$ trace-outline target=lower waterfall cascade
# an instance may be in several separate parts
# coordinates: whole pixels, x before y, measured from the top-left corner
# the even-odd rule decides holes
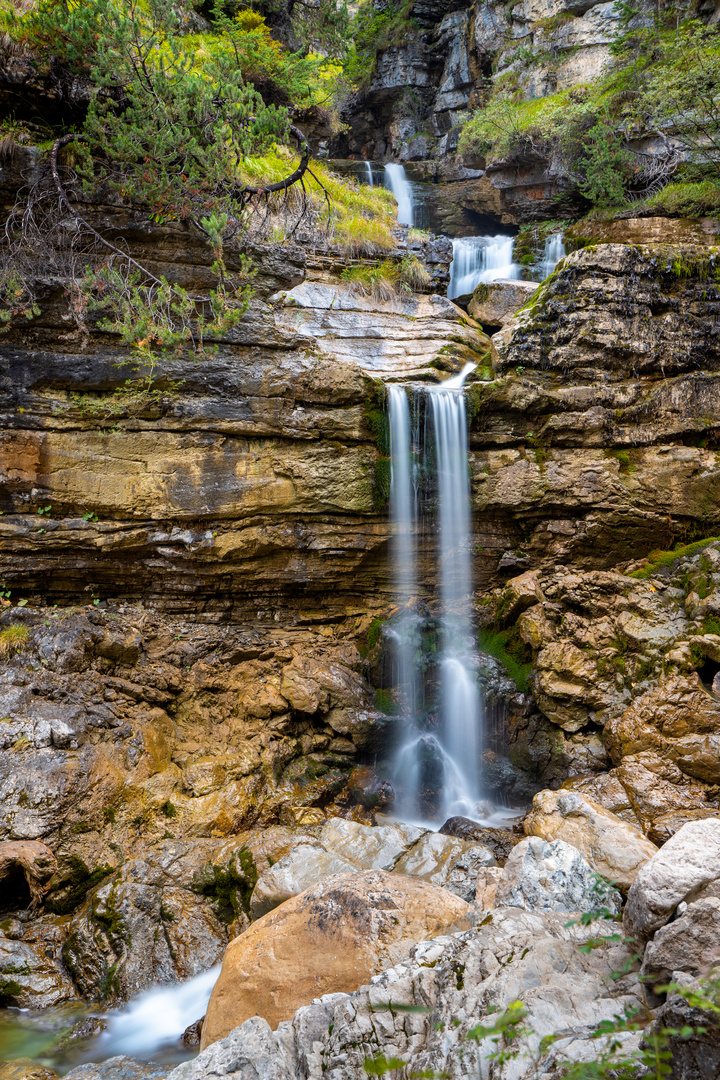
[[[444,818],[457,814],[477,818],[486,815],[480,774],[482,707],[477,681],[477,662],[471,609],[472,583],[469,482],[467,464],[467,428],[463,383],[473,365],[469,363],[461,374],[437,386],[416,388],[416,405],[424,405],[424,424],[419,426],[420,409],[415,407],[416,421],[412,426],[408,396],[403,386],[388,387],[391,464],[391,515],[393,530],[393,570],[401,616],[386,632],[394,658],[394,680],[400,688],[403,732],[395,758],[393,779],[400,794],[396,809],[407,820],[427,819],[421,809],[426,775],[442,774],[435,812]],[[419,656],[422,634],[418,602],[416,539],[420,525],[418,474],[434,467],[437,482],[436,559],[439,577],[439,673],[440,704],[435,727],[424,725]]]

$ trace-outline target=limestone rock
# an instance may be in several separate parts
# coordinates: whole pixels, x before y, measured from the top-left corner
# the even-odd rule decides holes
[[[476,286],[468,306],[468,313],[483,326],[501,327],[507,324],[521,307],[525,305],[539,287],[537,283],[517,280],[507,281],[500,280]]]
[[[396,872],[409,875],[445,887],[470,903],[474,899],[477,875],[481,868],[495,865],[495,859],[491,850],[484,845],[455,838],[437,833],[429,832],[418,841],[395,865]]]
[[[427,374],[429,367],[444,371],[448,349],[452,353],[458,370],[489,342],[478,330],[463,323],[461,311],[450,301],[438,295],[409,297],[386,301],[353,294],[347,287],[306,282],[273,298],[278,310],[276,320],[279,327],[303,335],[320,349],[323,355],[356,364],[367,373],[377,377],[410,377]]]
[[[695,976],[705,974],[720,962],[720,898],[715,896],[699,899],[687,906],[680,917],[657,930],[652,940],[647,943],[640,974],[657,983],[668,983],[673,977],[673,972],[680,971]]]
[[[53,959],[51,946],[44,949],[41,942],[34,943],[10,939],[0,932],[0,996],[4,1003],[19,1008],[39,1009],[77,998],[77,991],[61,964]]]
[[[74,1080],[164,1080],[171,1068],[156,1063],[139,1061],[126,1056],[116,1056],[99,1063],[90,1063],[78,1066],[65,1075],[70,1077]]]
[[[410,825],[396,823],[374,827],[343,818],[331,817],[325,824],[315,842],[296,845],[260,877],[252,893],[250,908],[253,919],[259,918],[288,899],[319,883],[331,875],[374,869],[400,872],[424,878],[438,884],[445,884],[452,875],[456,885],[462,884],[461,896],[468,891],[467,878],[471,866],[459,868],[463,856],[475,847],[462,841],[448,842],[441,836],[435,841],[435,856],[420,848],[424,841],[437,835]],[[475,861],[490,860],[491,856],[484,848]],[[409,853],[412,862],[406,862]]]
[[[532,810],[524,822],[525,832],[531,836],[538,836],[549,841],[560,839],[578,849],[587,860],[594,871],[626,893],[643,865],[656,855],[658,849],[636,829],[589,798],[575,792],[563,791],[559,792],[541,791],[534,797]]]
[[[251,926],[227,947],[220,976],[212,993],[202,1032],[202,1047],[208,1047],[251,1016],[263,1016],[272,1027],[291,1017],[296,1008],[324,994],[355,989],[371,976],[395,964],[416,941],[469,926],[470,906],[445,890],[419,880],[378,870],[333,877],[289,900]]]
[[[437,832],[442,835],[453,836],[463,840],[477,843],[489,848],[499,866],[504,866],[515,845],[519,843],[522,838],[509,830],[499,829],[483,826],[472,820],[461,816],[454,816],[446,821]]]
[[[499,867],[483,867],[478,872],[476,882],[475,903],[480,911],[487,911],[496,907],[496,899],[498,890],[505,881],[506,877],[504,869]]]
[[[57,861],[51,850],[41,842],[36,840],[0,843],[0,877],[4,898],[0,905],[5,910],[12,910],[12,905],[18,895],[18,882],[11,879],[19,874],[25,879],[30,906],[34,907],[41,903],[44,895],[43,885],[50,879],[57,868]],[[29,906],[21,904],[17,906]]]
[[[356,872],[358,866],[335,852],[325,850],[320,844],[300,844],[261,876],[252,892],[250,907],[251,918],[258,919],[289,899],[333,875]]]
[[[509,906],[525,908],[530,911],[551,911],[588,912],[604,906],[615,914],[620,908],[620,896],[613,890],[601,887],[598,876],[577,849],[561,840],[548,842],[534,836],[517,845],[508,859],[503,879],[498,885],[495,900],[495,907]]]
[[[684,774],[695,779],[715,784],[720,780],[720,702],[703,688],[697,675],[676,676],[636,700],[618,719],[611,722],[608,729],[610,750],[616,760],[645,751],[653,751],[671,759]]]
[[[456,1078],[480,1072],[493,1045],[466,1039],[469,1028],[489,1021],[490,1010],[519,999],[528,1009],[527,1026],[531,1031],[529,1053],[512,1060],[509,1080],[529,1080],[537,1075],[534,1055],[543,1037],[563,1035],[542,1053],[543,1073],[549,1077],[561,1071],[563,1062],[595,1059],[598,1041],[589,1036],[600,1021],[610,1020],[625,1008],[641,1008],[642,990],[634,973],[611,980],[611,972],[622,970],[631,956],[624,945],[581,952],[579,946],[590,938],[612,930],[613,924],[568,927],[566,913],[541,915],[513,908],[503,908],[490,912],[472,932],[446,935],[412,946],[407,957],[354,992],[329,994],[303,1007],[273,1032],[264,1018],[254,1016],[173,1072],[173,1080],[200,1080],[229,1074],[247,1080],[366,1080],[366,1060],[380,1054],[405,1061],[408,1072],[441,1071]],[[638,1035],[620,1034],[624,1050],[638,1046]]]
[[[623,921],[625,931],[629,936],[645,940],[668,921],[679,904],[698,895],[705,886],[720,879],[720,819],[716,818],[685,824],[639,871],[628,895]]]
[[[9,1061],[0,1061],[0,1080],[55,1080],[58,1074],[52,1069],[29,1058],[17,1058]]]

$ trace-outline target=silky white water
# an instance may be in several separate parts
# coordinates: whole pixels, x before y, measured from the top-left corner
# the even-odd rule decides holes
[[[367,182],[368,186],[373,187],[374,185],[372,169],[371,163],[367,160],[365,163]]]
[[[566,255],[566,251],[563,241],[563,234],[558,232],[547,238],[542,260],[540,264],[541,281],[547,278],[554,270],[557,264]]]
[[[155,987],[133,998],[123,1010],[107,1014],[107,1027],[95,1044],[107,1057],[122,1054],[147,1059],[160,1048],[179,1039],[187,1027],[205,1015],[211,992],[220,972],[220,964],[180,984]]]
[[[385,164],[385,186],[391,190],[398,203],[398,222],[411,227],[414,223],[414,204],[412,188],[406,177],[404,167],[396,163]]]
[[[447,295],[452,298],[471,293],[479,283],[500,280],[519,279],[521,270],[520,265],[513,262],[513,237],[499,235],[458,238],[453,240],[453,259],[450,270],[450,282]]]
[[[443,795],[444,815],[463,814],[474,817],[481,794],[479,778],[481,708],[478,688],[471,605],[473,588],[472,579],[469,482],[466,413],[461,374],[460,379],[433,388],[428,392],[427,403],[432,413],[435,438],[439,509],[439,567],[442,619],[441,660],[441,722],[440,741],[455,767],[452,773],[446,772]]]
[[[465,377],[474,366],[470,362],[461,374],[439,386],[423,388],[426,410],[429,415],[435,448],[434,463],[437,480],[438,507],[437,556],[440,590],[440,703],[438,731],[424,730],[419,711],[421,636],[418,616],[412,605],[417,589],[416,538],[418,526],[417,496],[413,476],[414,441],[407,395],[401,387],[388,387],[391,463],[392,564],[400,615],[385,632],[393,654],[393,685],[400,687],[403,734],[395,759],[393,781],[401,797],[396,809],[405,820],[422,820],[422,790],[435,784],[441,789],[437,809],[445,818],[457,814],[478,818],[481,795],[480,772],[481,703],[477,683],[477,666],[472,617],[472,580],[467,431],[463,386]]]

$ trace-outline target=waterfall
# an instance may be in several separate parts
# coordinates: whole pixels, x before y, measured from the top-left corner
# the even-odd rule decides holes
[[[367,178],[367,184],[372,188],[374,185],[372,167],[370,161],[365,161],[365,165]]]
[[[391,516],[393,532],[392,561],[401,615],[385,630],[393,655],[393,685],[400,687],[403,734],[395,759],[393,780],[400,795],[398,809],[406,820],[422,820],[421,796],[428,787],[436,791],[436,808],[444,817],[461,814],[477,818],[482,812],[479,807],[481,788],[479,777],[481,720],[481,705],[477,684],[472,612],[472,580],[467,432],[463,382],[473,364],[468,364],[460,375],[436,387],[420,388],[433,435],[423,440],[425,452],[433,443],[439,506],[439,525],[437,543],[441,609],[440,658],[440,722],[436,731],[426,729],[420,714],[420,661],[422,640],[420,618],[412,602],[417,592],[417,562],[415,538],[419,521],[413,471],[413,443],[421,437],[418,429],[414,438],[407,395],[401,387],[388,387],[391,464]]]
[[[385,164],[385,186],[391,190],[398,203],[398,224],[413,226],[414,222],[414,211],[412,187],[406,177],[404,167],[396,163]]]
[[[480,797],[479,771],[481,710],[476,678],[476,663],[471,606],[473,589],[471,555],[470,512],[466,411],[462,385],[467,368],[462,375],[430,390],[428,400],[432,414],[435,439],[439,502],[439,564],[442,611],[441,693],[441,742],[454,766],[452,775],[447,776],[443,791],[444,813],[475,815]]]
[[[550,235],[546,240],[543,256],[540,266],[541,281],[546,278],[554,271],[556,264],[566,255],[566,251],[563,241],[563,234],[560,232]]]
[[[513,237],[499,235],[459,238],[453,240],[453,259],[450,270],[451,278],[447,295],[452,298],[471,293],[479,283],[500,280],[519,279],[521,268],[519,264],[513,262]]]

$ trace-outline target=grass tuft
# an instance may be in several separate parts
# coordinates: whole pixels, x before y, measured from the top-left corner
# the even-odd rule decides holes
[[[8,657],[20,651],[26,646],[30,636],[28,628],[21,624],[13,624],[0,633],[0,658]]]

